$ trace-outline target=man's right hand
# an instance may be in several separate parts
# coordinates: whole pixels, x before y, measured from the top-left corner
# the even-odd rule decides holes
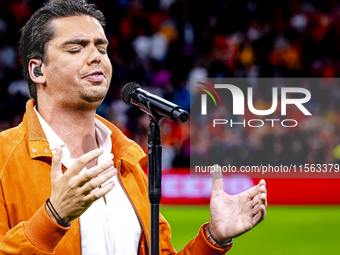
[[[113,163],[111,160],[82,172],[81,171],[89,162],[99,157],[104,152],[100,149],[96,149],[85,154],[78,158],[67,170],[63,175],[61,164],[62,149],[59,145],[52,160],[51,173],[51,180],[52,190],[50,200],[54,208],[61,218],[65,219],[66,223],[70,222],[78,217],[86,211],[90,207],[93,202],[107,194],[115,185],[113,181],[106,184],[105,186],[101,187],[101,185],[118,173],[113,167],[112,169]],[[56,222],[56,220],[47,207],[47,214]]]

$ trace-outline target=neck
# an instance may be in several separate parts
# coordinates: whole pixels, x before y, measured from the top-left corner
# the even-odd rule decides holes
[[[94,149],[98,148],[95,132],[95,109],[75,109],[67,107],[63,107],[57,104],[45,104],[39,101],[39,106],[38,111],[41,116],[56,133],[66,144],[69,149],[71,154],[71,158],[77,158],[82,155]]]

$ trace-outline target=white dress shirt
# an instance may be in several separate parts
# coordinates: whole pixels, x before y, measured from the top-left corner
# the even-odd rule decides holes
[[[106,196],[106,205],[103,197],[94,202],[79,218],[81,234],[81,247],[83,255],[110,255],[114,254],[121,255],[137,255],[138,245],[142,229],[135,211],[116,176],[115,176],[107,182],[114,180],[115,186]],[[63,152],[61,163],[68,169],[76,159],[70,158],[70,152],[67,146],[46,122],[34,108],[47,138],[52,153],[55,153],[57,145],[61,145]],[[111,152],[112,144],[110,137],[112,132],[102,123],[96,119],[95,122],[96,137],[100,148],[103,149],[103,154],[98,159],[98,164],[114,158]],[[85,167],[82,171],[86,171]]]

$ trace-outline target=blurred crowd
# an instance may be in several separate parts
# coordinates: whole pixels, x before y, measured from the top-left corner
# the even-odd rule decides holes
[[[208,1],[196,0],[92,0],[104,14],[107,22],[106,34],[110,43],[108,52],[113,68],[113,77],[110,90],[104,102],[98,109],[98,114],[108,119],[116,125],[129,137],[141,145],[143,149],[147,150],[148,117],[137,108],[125,105],[120,98],[120,90],[128,82],[137,82],[145,89],[175,103],[190,111],[190,78],[223,77],[314,77],[330,78],[340,76],[340,3],[335,0],[312,1],[296,0],[267,1],[263,0],[212,0]],[[310,104],[316,114],[305,119],[301,118],[301,125],[297,128],[287,130],[280,127],[255,129],[228,129],[223,131],[215,143],[227,149],[226,162],[235,165],[265,163],[281,164],[286,162],[309,163],[333,163],[340,160],[340,129],[340,86],[335,82],[307,84],[306,88],[311,91],[312,97]],[[24,0],[10,1],[0,0],[0,131],[17,125],[21,120],[29,94],[26,81],[22,78],[20,57],[17,49],[20,36],[20,30],[33,12],[44,4],[43,0]],[[200,135],[195,136],[195,146],[190,150],[190,123],[178,124],[164,119],[161,123],[164,168],[189,166],[190,155],[203,158],[207,156],[204,146],[212,147],[212,141],[204,141]],[[260,108],[271,104],[271,89],[258,87],[258,92],[253,104]]]

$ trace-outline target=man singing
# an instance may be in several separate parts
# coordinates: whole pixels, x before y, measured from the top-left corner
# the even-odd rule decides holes
[[[102,102],[109,88],[112,72],[112,67],[107,54],[108,41],[104,32],[105,21],[102,13],[84,0],[58,0],[50,2],[36,12],[22,29],[20,47],[24,76],[28,83],[32,99],[27,102],[26,111],[22,123],[16,127],[0,134],[0,176],[1,180],[0,197],[0,254],[16,254],[104,255],[119,254],[124,255],[147,254],[150,243],[150,211],[147,193],[147,180],[138,162],[145,155],[139,146],[127,138],[112,124],[95,114],[96,109]],[[263,179],[259,184],[245,192],[235,196],[224,193],[221,179],[214,179],[210,207],[211,221],[202,225],[197,236],[185,246],[183,250],[177,253],[170,243],[171,232],[168,224],[161,215],[160,220],[160,254],[224,254],[231,248],[233,239],[251,229],[265,218],[267,204],[265,183]]]

